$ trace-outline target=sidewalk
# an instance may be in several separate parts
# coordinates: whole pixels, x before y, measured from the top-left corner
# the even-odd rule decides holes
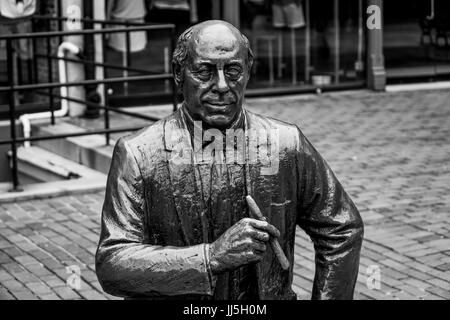
[[[426,91],[399,93],[375,93],[360,91],[311,96],[282,97],[250,100],[248,104],[250,110],[298,124],[302,130],[328,162],[359,209],[365,223],[365,235],[355,299],[450,299],[450,105],[450,91]],[[0,205],[0,299],[113,299],[101,291],[94,270],[94,257],[100,228],[99,224],[103,193],[70,196]],[[314,275],[314,253],[312,245],[305,233],[299,229],[297,233],[294,275],[294,289],[301,299],[309,299]],[[81,287],[74,291],[65,283],[70,275],[66,270],[66,266],[79,267],[81,274]],[[375,278],[379,269],[381,283],[379,287],[368,276]]]

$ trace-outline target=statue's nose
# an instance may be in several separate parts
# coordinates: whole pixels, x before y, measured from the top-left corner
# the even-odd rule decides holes
[[[219,92],[222,93],[229,91],[229,86],[225,77],[223,69],[218,69],[217,75],[215,81],[214,89]]]

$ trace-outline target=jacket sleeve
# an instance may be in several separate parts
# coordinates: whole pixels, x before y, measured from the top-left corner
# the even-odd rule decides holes
[[[145,214],[146,204],[143,180],[136,160],[126,142],[121,138],[116,144],[108,177],[106,191],[101,220],[101,234],[96,256],[96,271],[99,281],[105,292],[113,295],[125,297],[192,295],[211,295],[212,291],[208,261],[208,244],[203,244],[186,247],[156,246],[148,243],[146,234],[148,222]]]
[[[297,151],[298,188],[298,210],[297,223],[310,237],[314,244],[315,252],[315,275],[312,295],[312,299],[352,299],[358,273],[360,252],[363,236],[363,223],[357,208],[343,188],[328,165],[299,129],[299,147]]]

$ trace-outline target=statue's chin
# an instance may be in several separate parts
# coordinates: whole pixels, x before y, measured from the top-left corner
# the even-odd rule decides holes
[[[220,129],[226,129],[232,126],[233,120],[234,119],[228,116],[220,115],[214,115],[212,116],[207,116],[204,122],[207,124],[208,127]]]

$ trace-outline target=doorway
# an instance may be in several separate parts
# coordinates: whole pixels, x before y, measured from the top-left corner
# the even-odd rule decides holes
[[[412,81],[420,79],[437,80],[450,79],[450,4],[445,0],[398,0],[396,1],[384,1],[384,53],[388,82],[399,82]]]

